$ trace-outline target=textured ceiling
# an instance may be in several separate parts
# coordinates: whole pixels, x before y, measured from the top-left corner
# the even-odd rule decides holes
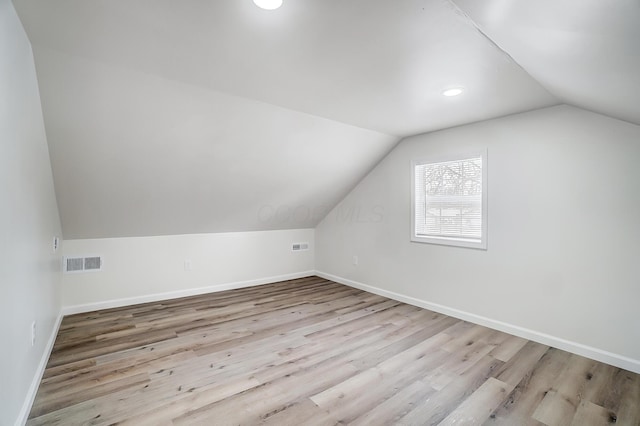
[[[130,0],[13,0],[33,45],[56,187],[65,238],[108,237],[311,227],[404,136],[567,102],[634,122],[637,116],[632,102],[618,101],[605,90],[629,82],[637,87],[638,53],[633,41],[623,40],[622,47],[612,52],[611,47],[627,35],[638,41],[638,29],[628,26],[639,3],[622,2],[609,13],[595,1],[574,3],[575,9],[551,20],[554,2],[497,1],[397,0],[287,0],[279,11],[261,11],[249,0]],[[443,88],[463,85],[467,91],[455,99],[440,96]],[[565,43],[568,30],[583,36]],[[612,63],[599,63],[601,53]]]

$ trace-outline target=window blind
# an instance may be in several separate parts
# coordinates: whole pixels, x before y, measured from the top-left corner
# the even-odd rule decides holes
[[[415,166],[415,236],[451,238],[472,241],[480,241],[482,237],[483,210],[482,201],[483,182],[482,157],[476,157],[465,159],[433,163],[419,164]]]

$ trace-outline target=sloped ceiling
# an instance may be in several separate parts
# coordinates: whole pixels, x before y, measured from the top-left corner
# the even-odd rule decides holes
[[[232,96],[133,70],[64,54],[43,48],[36,48],[37,68],[46,70],[39,77],[57,194],[65,238],[83,238],[280,229],[290,227],[313,227],[359,178],[396,143],[394,137],[260,102]]]
[[[553,81],[546,79],[545,66],[567,68],[567,61],[557,64],[565,48],[581,58],[594,55],[638,29],[612,30],[603,36],[597,51],[555,43],[554,30],[562,32],[575,16],[544,21],[544,9],[537,18],[525,8],[526,1],[368,0],[287,0],[277,12],[255,8],[251,0],[91,0],[13,0],[34,48],[55,183],[65,238],[109,237],[312,227],[396,144],[400,137],[558,104],[562,100],[632,121],[637,111],[631,103],[614,102],[615,110],[597,97],[604,89],[573,80],[604,81],[575,65]],[[637,84],[629,72],[638,69],[638,55],[631,59],[621,53],[638,53],[630,41],[610,65],[599,64],[597,75],[620,65],[623,78]],[[548,27],[543,40],[536,45],[522,28],[539,18]],[[497,21],[491,11],[513,3],[520,9]],[[443,88],[464,85],[466,93],[453,99],[440,96]],[[591,38],[603,35],[582,21],[580,28]],[[598,28],[615,28],[617,15],[611,17]],[[517,41],[502,42],[501,36],[512,33]],[[601,7],[591,0],[588,7],[602,13]],[[541,8],[552,8],[552,1],[544,1]]]
[[[596,0],[455,0],[456,4],[469,15],[482,31],[508,53],[538,81],[563,102],[640,125],[640,0],[618,0],[611,2]]]

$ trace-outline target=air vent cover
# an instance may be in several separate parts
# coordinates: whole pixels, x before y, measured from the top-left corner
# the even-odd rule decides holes
[[[307,243],[293,243],[292,246],[292,251],[304,251],[309,249],[309,244]]]
[[[100,270],[102,262],[100,257],[87,257],[85,258],[84,259],[84,269],[87,270]]]
[[[71,272],[82,271],[84,268],[83,263],[84,259],[82,258],[67,258],[66,261],[66,265],[65,272]]]
[[[65,257],[64,262],[64,273],[76,273],[81,272],[100,271],[102,268],[103,262],[101,256],[88,256],[80,257],[75,256],[71,257]]]

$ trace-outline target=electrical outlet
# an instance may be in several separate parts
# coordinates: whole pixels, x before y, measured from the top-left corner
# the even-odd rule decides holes
[[[353,256],[353,257],[352,261],[353,265],[358,265],[359,260],[358,257],[359,256]]]
[[[35,346],[36,338],[36,321],[33,321],[31,325],[31,345],[32,347]]]
[[[185,259],[184,262],[184,270],[187,271],[191,271],[192,269],[192,263],[191,259]]]

